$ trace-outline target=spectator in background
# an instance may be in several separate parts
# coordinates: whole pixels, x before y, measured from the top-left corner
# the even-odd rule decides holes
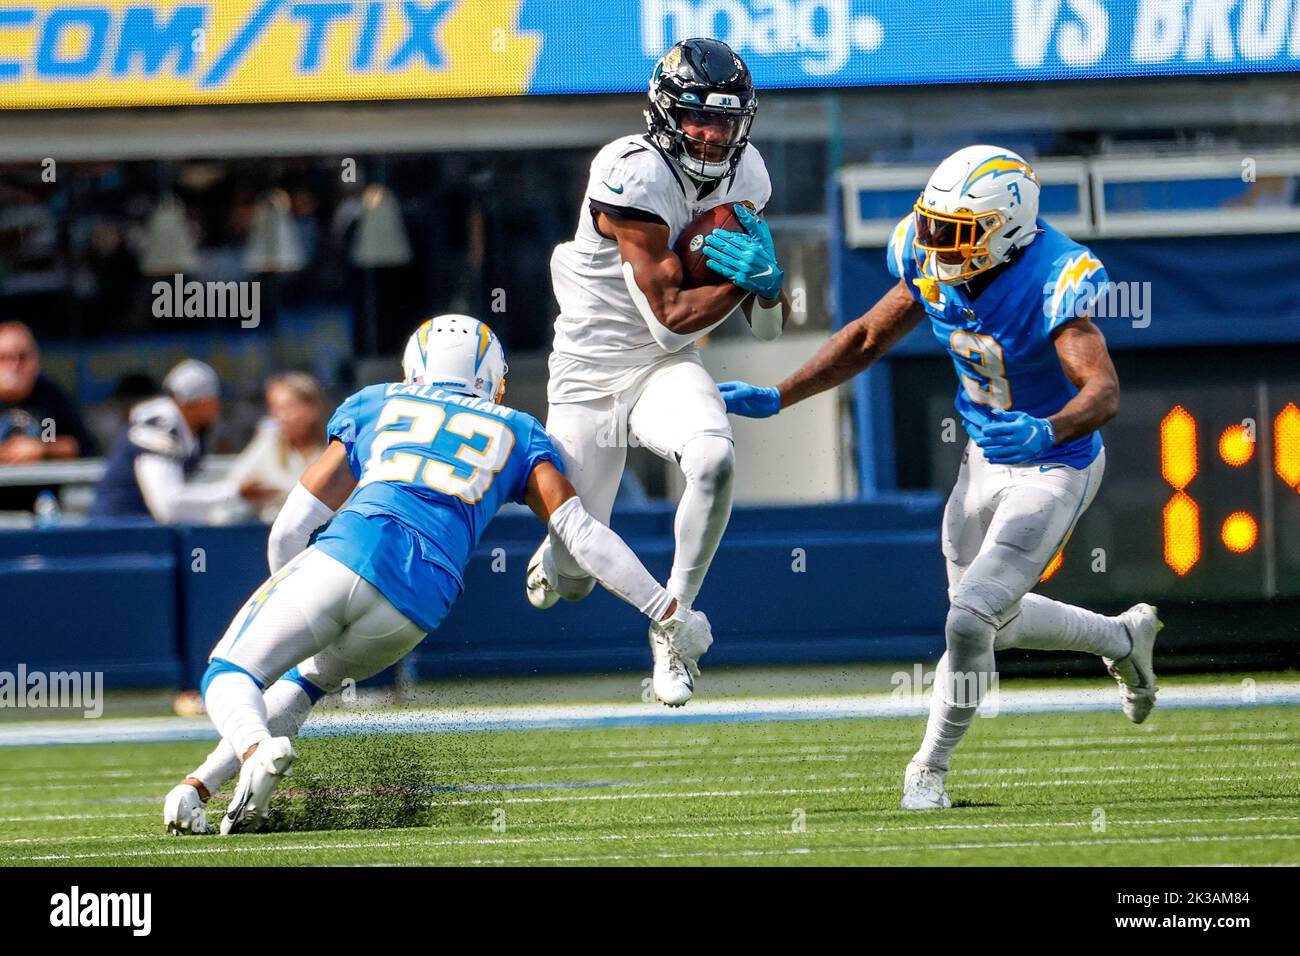
[[[275,494],[261,506],[259,514],[263,522],[272,522],[305,468],[323,452],[327,409],[321,387],[313,377],[303,372],[289,372],[274,376],[267,381],[265,391],[268,416],[261,422],[253,439],[234,461],[228,477],[241,486],[253,481]]]
[[[230,501],[237,495],[258,506],[269,497],[267,490],[253,481],[241,487],[230,481],[200,482],[194,480],[202,454],[200,438],[221,416],[220,382],[214,369],[199,360],[188,359],[175,366],[163,380],[164,395],[140,403],[131,410],[127,430],[120,436],[111,451],[90,514],[91,519],[152,516],[159,524],[189,523],[194,524],[222,523],[227,517]]]
[[[131,410],[141,402],[160,394],[160,386],[145,372],[134,371],[122,374],[115,382],[107,400],[87,410],[87,428],[99,447],[111,448],[120,434],[127,428]]]
[[[92,453],[91,443],[76,405],[57,385],[41,373],[40,353],[32,331],[24,324],[17,321],[0,323],[0,466],[28,464],[47,460],[70,459]],[[0,510],[32,510],[36,497],[44,488],[24,486],[0,487]]]

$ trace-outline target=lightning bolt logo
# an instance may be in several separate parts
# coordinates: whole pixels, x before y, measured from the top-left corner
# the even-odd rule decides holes
[[[249,601],[247,606],[247,613],[232,645],[239,640],[280,584],[298,567],[298,562],[292,562],[267,580],[263,586]]]
[[[1052,299],[1052,314],[1056,315],[1062,300],[1066,293],[1077,289],[1084,280],[1102,267],[1102,263],[1085,251],[1074,259],[1069,261],[1062,270],[1057,280]]]
[[[492,333],[489,327],[485,323],[480,323],[478,329],[479,338],[476,356],[475,369],[479,368],[490,346],[492,339]]]
[[[986,176],[991,176],[995,178],[1005,173],[1018,173],[1037,182],[1037,178],[1030,167],[1021,160],[1005,155],[1001,155],[986,160],[971,171],[961,189],[962,194],[966,192],[972,184]]]

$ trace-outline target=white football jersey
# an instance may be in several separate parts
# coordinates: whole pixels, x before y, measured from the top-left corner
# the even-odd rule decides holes
[[[664,223],[668,228],[670,249],[684,227],[701,213],[722,203],[747,200],[761,213],[770,199],[771,183],[763,158],[752,144],[745,149],[732,176],[702,184],[690,178],[643,134],[621,137],[603,148],[594,158],[574,240],[557,245],[551,259],[552,282],[559,309],[555,327],[551,390],[552,401],[580,401],[613,393],[629,367],[649,365],[670,355],[655,340],[627,290],[617,243],[595,230],[594,211],[608,208],[619,215]],[[569,371],[575,364],[586,368],[585,381],[577,382]],[[609,367],[608,383],[603,383],[600,368],[589,367]]]

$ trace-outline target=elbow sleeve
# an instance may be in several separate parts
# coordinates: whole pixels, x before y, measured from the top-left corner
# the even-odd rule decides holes
[[[299,482],[293,487],[269,532],[267,557],[271,573],[276,573],[306,547],[313,533],[332,518],[335,512],[318,499]]]
[[[750,321],[751,331],[756,338],[762,341],[773,341],[781,336],[784,324],[783,305],[779,300],[769,307],[764,306],[756,295],[751,306]]]
[[[550,515],[550,527],[581,568],[617,596],[654,620],[661,619],[672,602],[672,596],[656,582],[637,557],[620,537],[589,514],[578,497],[570,497]]]
[[[706,328],[685,334],[674,332],[663,324],[655,314],[647,297],[636,282],[634,269],[631,264],[625,261],[622,266],[625,283],[631,298],[647,325],[652,336],[660,347],[671,354],[677,352],[710,332],[725,320],[724,318]]]

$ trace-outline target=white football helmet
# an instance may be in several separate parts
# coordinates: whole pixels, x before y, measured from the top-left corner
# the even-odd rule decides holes
[[[504,394],[508,367],[500,341],[486,324],[470,316],[458,314],[443,314],[425,321],[408,340],[402,362],[405,382],[433,385],[453,391],[468,393],[494,402],[500,402]]]
[[[921,275],[945,284],[960,283],[1008,260],[1014,250],[1027,246],[1035,238],[1040,190],[1038,179],[1026,161],[1013,151],[989,145],[975,145],[958,150],[938,165],[914,206],[915,228],[914,252]]]

